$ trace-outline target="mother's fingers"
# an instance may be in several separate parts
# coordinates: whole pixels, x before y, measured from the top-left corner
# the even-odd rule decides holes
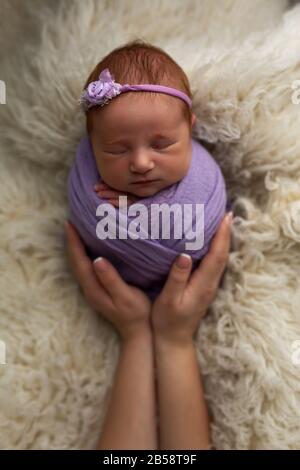
[[[87,255],[83,244],[77,232],[71,223],[67,222],[65,224],[65,231],[67,243],[67,249],[70,262],[74,273],[78,282],[82,285],[85,280],[85,276],[89,273],[90,269],[90,261]]]
[[[125,282],[111,263],[106,259],[100,257],[95,259],[93,263],[95,272],[97,277],[100,281],[107,293],[111,298],[112,300],[117,299],[125,299],[128,292],[129,286]]]
[[[101,258],[96,258],[93,263],[87,255],[83,244],[80,238],[72,224],[68,223],[66,225],[66,231],[68,243],[68,251],[71,264],[77,280],[85,292],[89,292],[95,297],[96,294],[102,294],[103,302],[110,303],[111,307],[111,300],[115,298],[125,298],[128,287],[112,264],[107,259]]]
[[[192,266],[192,262],[191,258],[188,254],[182,253],[176,259],[172,266],[162,291],[161,294],[165,299],[172,299],[173,301],[180,300],[183,294],[187,284],[191,270]]]
[[[110,300],[105,290],[101,285],[93,268],[93,264],[87,255],[83,244],[76,230],[70,222],[66,222],[65,227],[68,254],[72,270],[79,284],[86,296],[95,304],[95,300],[97,297],[97,303],[98,307],[106,308],[110,305]]]
[[[213,238],[209,251],[200,264],[199,268],[194,271],[190,279],[189,288],[195,289],[195,291],[199,290],[199,286],[202,286],[206,288],[217,288],[219,282],[227,263],[230,247],[230,236],[231,230],[230,230],[232,219],[232,213],[228,213],[223,219],[216,234]]]

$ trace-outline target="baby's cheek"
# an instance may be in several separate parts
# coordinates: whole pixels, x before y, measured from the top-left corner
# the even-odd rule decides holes
[[[115,190],[120,191],[125,191],[126,187],[127,177],[127,171],[123,164],[122,166],[121,164],[116,162],[115,164],[111,165],[105,165],[104,169],[103,170],[103,174],[101,174],[102,179],[107,185]]]

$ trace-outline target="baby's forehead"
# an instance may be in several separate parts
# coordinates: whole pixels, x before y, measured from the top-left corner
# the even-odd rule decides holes
[[[182,109],[182,104],[179,99],[173,96],[163,93],[152,92],[144,91],[132,91],[120,95],[115,102],[117,108],[130,108],[143,109],[148,110],[153,113],[163,113],[164,111],[169,115],[178,112]]]
[[[146,127],[155,131],[162,127],[170,130],[180,126],[184,120],[182,109],[174,97],[174,102],[171,101],[172,106],[168,105],[162,100],[159,101],[155,100],[149,101],[149,98],[120,101],[124,97],[120,97],[119,101],[108,103],[106,109],[102,109],[94,114],[93,121],[100,131],[106,131],[110,129],[119,129],[126,132],[126,129],[136,128],[136,129]]]

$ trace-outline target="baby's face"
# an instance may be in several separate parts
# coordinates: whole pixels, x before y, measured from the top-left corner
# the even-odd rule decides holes
[[[97,167],[103,181],[114,189],[134,194],[139,197],[145,197],[153,195],[162,189],[181,180],[187,173],[190,162],[192,150],[188,124],[184,119],[176,98],[162,94],[153,101],[145,100],[143,96],[132,99],[132,94],[137,92],[130,92],[113,99],[109,104],[97,109],[93,117],[93,129],[90,136]],[[136,182],[143,180],[155,180],[144,184]],[[193,115],[192,126],[195,121],[195,115]]]

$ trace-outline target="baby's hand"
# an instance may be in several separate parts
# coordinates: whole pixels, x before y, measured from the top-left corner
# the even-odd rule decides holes
[[[102,198],[107,198],[109,202],[113,205],[117,207],[119,207],[119,196],[127,196],[127,205],[130,205],[134,203],[137,199],[138,198],[129,193],[119,191],[112,188],[103,182],[100,183],[95,185],[94,188],[96,193]]]

